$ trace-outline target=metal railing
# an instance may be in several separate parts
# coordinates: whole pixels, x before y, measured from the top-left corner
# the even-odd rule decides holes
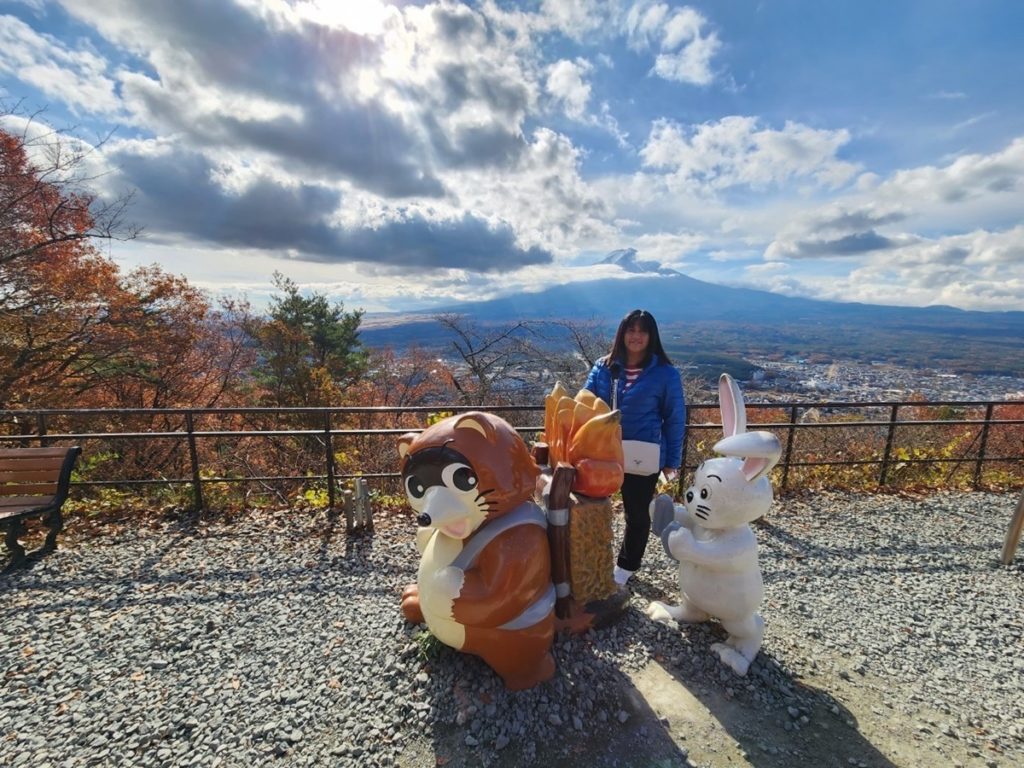
[[[385,467],[379,447],[402,434],[424,428],[431,415],[486,410],[511,420],[527,440],[539,437],[542,406],[483,406],[438,405],[409,407],[92,409],[0,410],[0,447],[79,443],[85,447],[85,464],[90,453],[107,456],[126,455],[128,442],[145,441],[147,445],[167,441],[187,448],[187,456],[165,464],[180,469],[179,476],[132,476],[131,472],[103,472],[102,466],[79,471],[75,487],[191,485],[194,507],[205,509],[204,489],[212,484],[279,483],[326,484],[329,505],[336,505],[338,482],[360,477],[397,485],[397,454]],[[780,492],[807,484],[807,478],[822,468],[856,468],[863,474],[874,468],[876,486],[891,485],[894,474],[918,465],[952,465],[951,475],[969,470],[974,489],[983,486],[985,468],[1000,466],[1012,485],[1024,483],[1024,401],[861,402],[821,402],[747,403],[748,429],[766,429],[778,434],[784,451],[775,471],[775,483]],[[214,459],[206,445],[216,443],[219,457],[230,454],[234,445],[255,439],[306,441],[305,456],[318,455],[317,467],[290,467],[287,473],[244,472],[209,474],[224,463]],[[689,471],[710,455],[721,430],[717,403],[699,403],[688,406],[680,491]],[[364,467],[340,469],[338,459],[354,441],[377,440],[378,450]],[[231,422],[230,428],[199,428],[196,423],[217,418]],[[148,422],[145,429],[124,429],[133,419]],[[260,420],[288,422],[287,426],[269,429]],[[360,425],[384,420],[401,426],[388,427]]]

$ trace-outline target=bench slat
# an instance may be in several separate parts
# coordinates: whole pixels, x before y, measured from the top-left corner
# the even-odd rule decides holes
[[[17,517],[27,512],[30,512],[39,508],[35,506],[29,507],[16,507],[10,508],[4,507],[0,507],[0,520],[4,520],[10,518]]]
[[[8,510],[14,507],[27,507],[31,508],[44,506],[53,501],[54,496],[39,496],[24,495],[20,496],[14,496],[0,497],[0,510]]]
[[[55,479],[53,482],[45,483],[22,483],[7,485],[0,485],[0,499],[11,497],[19,497],[31,495],[43,494],[52,496],[57,494],[58,488],[58,484]]]
[[[31,455],[37,457],[58,457],[62,459],[66,454],[69,448],[57,446],[55,447],[21,448],[0,448],[0,459],[15,458],[22,458],[27,455]]]
[[[16,459],[12,458],[0,459],[0,470],[9,471],[32,471],[41,470],[54,472],[59,474],[63,464],[63,457],[23,457]]]
[[[10,482],[16,483],[23,482],[56,482],[59,478],[59,470],[41,469],[31,469],[27,470],[15,469],[7,469],[0,463],[0,485]]]

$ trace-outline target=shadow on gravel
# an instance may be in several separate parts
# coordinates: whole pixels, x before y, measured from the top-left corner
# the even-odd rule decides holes
[[[70,578],[59,572],[48,576],[45,581],[34,580],[31,586],[34,591],[58,593],[62,594],[74,589],[87,588],[107,587],[124,580],[112,575],[107,576],[99,572],[82,577]],[[133,571],[133,580],[140,583],[169,581],[180,582],[186,581],[189,577],[181,574],[176,578],[172,575],[155,573],[156,566],[165,559],[170,552],[190,537],[181,532],[170,537],[151,555],[137,565]],[[95,599],[90,598],[81,600],[71,599],[49,605],[55,610],[70,607],[92,606],[96,603]],[[3,571],[0,583],[9,586],[17,583],[17,575],[32,568],[20,568],[9,571]],[[36,559],[32,565],[46,565]]]
[[[639,669],[625,669],[620,658],[600,652],[601,636],[559,637],[554,646],[558,667],[556,678],[529,691],[509,693],[481,660],[443,647],[421,670],[422,712],[413,711],[408,717],[432,722],[430,738],[413,741],[398,764],[410,768],[425,766],[515,768],[522,766],[586,766],[590,768],[653,768],[701,765],[748,765],[760,768],[895,768],[895,764],[859,732],[855,717],[829,693],[794,680],[774,659],[761,653],[746,679],[733,675],[711,655],[710,644],[723,638],[717,625],[697,625],[670,632],[667,628],[644,641],[652,660]],[[620,633],[636,633],[628,625],[646,621],[633,605]],[[517,712],[534,712],[527,724]]]
[[[749,765],[764,768],[867,766],[871,768],[896,768],[895,764],[859,732],[856,717],[829,692],[799,682],[780,662],[762,648],[746,676],[741,678],[721,664],[711,649],[712,643],[724,641],[726,634],[718,623],[683,624],[677,629],[662,626],[653,633],[638,633],[654,661],[631,677],[634,684],[667,734],[686,745],[690,760],[696,764]],[[673,599],[640,581],[634,592],[642,606],[655,599]]]
[[[316,596],[325,589],[334,572],[355,577],[345,588],[356,597],[377,597],[383,601],[395,600],[394,589],[374,580],[358,578],[372,572],[376,579],[405,573],[403,569],[381,563],[367,564],[375,545],[373,536],[347,536],[344,556],[330,552],[328,539],[319,547],[315,556],[309,552],[291,557],[283,550],[278,553],[281,565],[268,565],[263,549],[257,564],[248,568],[244,560],[236,560],[228,566],[217,564],[217,554],[196,552],[198,538],[185,531],[169,535],[144,559],[120,573],[107,569],[84,570],[71,577],[58,570],[39,579],[29,572],[35,569],[21,568],[0,576],[0,590],[18,589],[23,575],[32,592],[52,594],[56,599],[46,601],[46,610],[54,613],[92,608],[122,608],[146,605],[234,605],[255,604],[282,594]],[[228,541],[229,537],[203,535],[202,540],[208,542],[218,539]],[[5,608],[0,605],[0,617],[5,616]],[[235,587],[246,584],[244,593]],[[170,592],[172,586],[186,589]]]
[[[726,692],[725,688],[702,685],[669,664],[658,662],[640,671],[637,684],[648,705],[653,708],[668,731],[689,744],[691,757],[696,762],[748,764],[762,768],[846,766],[869,766],[873,768],[896,768],[894,764],[858,731],[856,719],[827,692],[794,682],[791,690],[795,717],[786,712],[784,718],[766,708]],[[708,743],[717,745],[709,750]]]
[[[778,543],[785,557],[801,561],[802,567],[813,568],[827,573],[831,576],[841,576],[846,573],[861,575],[871,573],[943,573],[970,572],[976,569],[967,563],[955,560],[957,556],[970,552],[991,554],[991,547],[957,542],[943,545],[930,545],[915,541],[895,545],[890,543],[870,549],[863,545],[853,546],[823,546],[813,543],[778,525],[762,520],[757,525],[758,529]],[[915,557],[919,562],[901,568],[886,561],[876,565],[866,566],[862,557],[865,553]],[[763,547],[761,554],[762,559],[767,560],[773,557],[774,551]],[[779,578],[783,574],[764,572],[765,582]],[[997,565],[997,560],[992,559],[993,566]]]
[[[399,764],[406,766],[445,766],[449,768],[520,768],[524,766],[586,766],[590,768],[666,768],[686,765],[686,750],[679,747],[659,721],[656,713],[615,660],[598,655],[586,638],[559,636],[553,648],[558,668],[555,678],[528,691],[508,692],[494,673],[480,659],[444,648],[424,670],[428,676],[423,693],[435,715],[429,753],[408,749]],[[528,723],[520,720],[516,713],[524,711],[535,713]],[[591,712],[586,719],[572,712]],[[585,680],[573,674],[585,670]],[[611,707],[612,715],[598,706]]]

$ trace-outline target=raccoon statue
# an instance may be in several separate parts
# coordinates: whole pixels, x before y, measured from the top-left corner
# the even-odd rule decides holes
[[[520,435],[502,418],[483,412],[468,412],[439,421],[420,434],[409,433],[399,438],[400,470],[407,499],[418,516],[417,546],[421,554],[417,582],[404,589],[401,605],[405,619],[415,623],[424,622],[439,640],[455,649],[479,656],[499,674],[508,690],[524,690],[553,677],[556,665],[550,650],[554,633],[554,590],[545,515],[532,499],[540,471]]]

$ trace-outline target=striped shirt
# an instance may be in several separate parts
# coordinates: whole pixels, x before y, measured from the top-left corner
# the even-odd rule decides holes
[[[631,368],[629,367],[624,367],[625,381],[623,388],[624,392],[627,389],[636,381],[643,369],[642,367]]]

